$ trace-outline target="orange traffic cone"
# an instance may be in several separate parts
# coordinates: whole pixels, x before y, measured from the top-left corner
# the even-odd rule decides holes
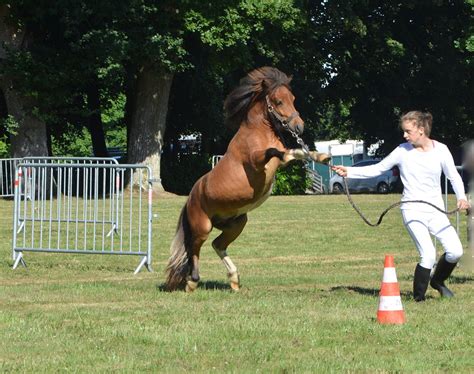
[[[394,259],[392,255],[386,255],[385,258],[383,278],[380,292],[379,305],[377,315],[378,322],[382,324],[403,324],[405,321],[405,317],[400,295],[399,285],[397,279],[394,263]]]

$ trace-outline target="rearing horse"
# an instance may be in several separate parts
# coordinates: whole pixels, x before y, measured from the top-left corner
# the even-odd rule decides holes
[[[237,268],[227,254],[227,248],[241,233],[247,221],[247,213],[261,205],[270,195],[276,171],[278,167],[296,159],[311,158],[318,162],[326,163],[330,159],[328,155],[315,152],[308,152],[301,149],[287,149],[283,138],[286,133],[301,134],[304,128],[304,123],[294,106],[294,97],[290,89],[291,78],[275,68],[263,67],[251,71],[227,97],[224,104],[227,122],[232,125],[239,125],[238,130],[228,146],[226,153],[213,169],[198,180],[193,187],[186,203],[181,212],[175,236],[171,245],[171,254],[167,268],[167,288],[172,291],[185,286],[187,292],[193,292],[197,287],[199,279],[199,263],[200,249],[214,227],[223,232],[211,243],[214,249],[225,265],[232,290],[238,290],[240,281]]]

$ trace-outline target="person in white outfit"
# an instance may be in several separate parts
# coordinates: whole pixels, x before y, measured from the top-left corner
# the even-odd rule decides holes
[[[430,203],[444,211],[444,207],[440,182],[441,172],[449,179],[457,199],[457,206],[460,210],[469,209],[470,205],[466,197],[463,182],[455,166],[453,158],[447,146],[430,138],[432,126],[432,116],[429,112],[411,111],[400,117],[400,125],[406,143],[401,144],[379,163],[364,167],[347,167],[339,165],[331,167],[338,175],[349,178],[369,178],[379,175],[397,165],[403,185],[402,201],[415,200],[422,200]],[[451,274],[463,253],[462,245],[456,231],[446,215],[428,204],[420,203],[406,203],[401,205],[401,210],[404,224],[413,240],[420,255],[420,260],[415,269],[413,287],[414,300],[419,301],[424,301],[428,283],[439,292],[442,297],[454,297],[452,291],[447,288],[444,282]],[[436,261],[436,250],[431,238],[431,233],[439,240],[444,249],[445,253],[440,257],[430,282],[431,271]]]

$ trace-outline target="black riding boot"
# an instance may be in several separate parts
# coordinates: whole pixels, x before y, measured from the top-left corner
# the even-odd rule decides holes
[[[429,283],[431,270],[423,267],[417,264],[414,275],[413,288],[413,292],[414,300],[418,302],[425,300],[425,294]]]
[[[456,263],[451,263],[447,262],[445,258],[445,253],[440,258],[437,265],[433,276],[432,277],[430,284],[434,289],[438,290],[442,297],[450,298],[454,296],[453,292],[447,288],[444,282],[451,274],[455,267],[456,267]]]

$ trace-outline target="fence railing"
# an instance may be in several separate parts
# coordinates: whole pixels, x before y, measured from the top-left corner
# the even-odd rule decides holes
[[[10,158],[6,159],[0,159],[0,197],[14,197],[14,191],[15,169],[16,165],[23,159],[20,158]]]
[[[212,168],[214,168],[218,162],[219,162],[221,158],[222,160],[223,155],[213,155],[211,159]]]
[[[139,165],[119,165],[114,162],[106,163],[32,162],[22,161],[17,165],[14,187],[13,257],[15,269],[21,262],[25,267],[24,252],[45,252],[87,254],[132,255],[143,257],[134,273],[136,273],[145,265],[151,272],[152,177],[150,168]]]
[[[0,159],[0,197],[14,197],[15,168],[20,162],[39,163],[53,163],[64,164],[68,163],[89,164],[118,164],[117,160],[113,158],[83,157],[45,157],[42,156],[38,157],[12,158]]]
[[[306,172],[310,180],[311,184],[309,193],[316,194],[323,194],[327,192],[324,185],[322,176],[316,171],[314,165],[314,161],[310,161],[312,162],[305,162],[305,164]]]

